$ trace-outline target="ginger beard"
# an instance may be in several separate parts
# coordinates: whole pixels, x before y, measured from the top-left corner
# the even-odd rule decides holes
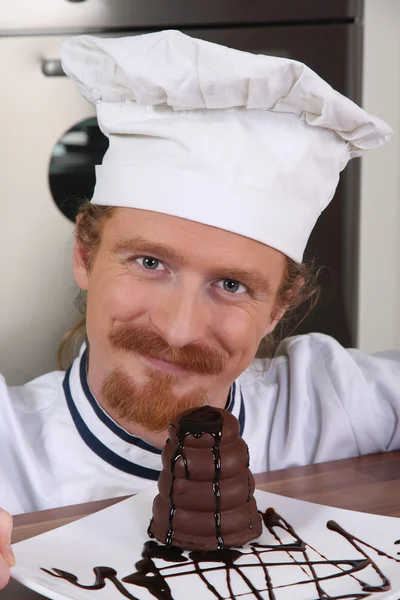
[[[173,389],[182,377],[149,369],[146,373],[144,383],[138,383],[120,367],[115,367],[113,371],[107,376],[102,385],[102,397],[104,405],[115,419],[135,423],[152,432],[159,432],[165,430],[178,414],[186,410],[200,407],[206,403],[208,394],[206,389],[199,387],[187,393],[178,394]],[[111,346],[116,349],[165,360],[185,368],[188,372],[206,375],[218,375],[224,370],[227,360],[217,351],[204,345],[191,344],[179,349],[173,349],[154,331],[146,326],[118,325],[108,336]]]

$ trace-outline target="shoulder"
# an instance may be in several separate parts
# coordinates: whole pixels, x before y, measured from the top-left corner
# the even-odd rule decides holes
[[[288,375],[295,368],[304,375],[311,376],[314,372],[321,376],[321,367],[323,367],[323,372],[331,370],[339,361],[341,364],[352,361],[348,351],[344,348],[333,338],[324,334],[316,333],[311,333],[305,335],[293,336],[282,341],[273,357],[264,359],[254,359],[241,376],[241,382],[246,385],[262,380],[269,383]]]
[[[276,351],[274,359],[277,360],[282,357],[286,357],[289,361],[291,359],[300,360],[312,360],[320,357],[324,360],[330,360],[335,357],[343,358],[348,356],[348,352],[337,340],[330,336],[320,333],[311,333],[303,335],[295,336],[283,340]]]
[[[239,379],[243,389],[247,389],[247,395],[257,403],[264,398],[298,406],[320,405],[321,398],[330,398],[345,402],[354,397],[365,395],[368,387],[370,393],[378,380],[386,380],[392,387],[395,378],[398,382],[400,363],[394,360],[374,357],[353,349],[346,349],[332,337],[317,332],[285,339],[279,346],[273,358],[253,361]]]
[[[0,404],[5,404],[10,403],[12,407],[16,412],[28,414],[37,413],[50,408],[56,403],[58,398],[63,396],[62,385],[65,374],[63,371],[54,371],[41,376],[21,386],[7,386],[4,377],[0,376]]]
[[[398,383],[400,379],[400,352],[389,352],[376,355],[368,355],[356,349],[346,349],[332,337],[317,332],[285,339],[280,345],[274,357],[270,359],[256,359],[240,377],[241,384],[249,390],[249,395],[255,397],[274,392],[280,400],[285,398],[292,403],[309,402],[312,398],[319,404],[322,398],[337,398],[341,402],[348,402],[352,399],[358,402],[359,397],[374,396],[379,390],[379,397],[398,397]]]

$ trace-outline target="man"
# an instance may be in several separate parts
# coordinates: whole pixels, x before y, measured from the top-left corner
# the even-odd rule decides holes
[[[301,265],[304,248],[315,221],[334,195],[340,173],[349,159],[383,143],[391,135],[388,127],[340,95],[305,66],[297,62],[243,53],[189,38],[179,32],[170,31],[141,36],[108,40],[82,36],[63,46],[63,68],[74,79],[83,95],[96,105],[99,124],[111,142],[101,167],[97,167],[94,197],[78,218],[73,270],[80,289],[87,292],[86,341],[69,371],[48,374],[22,387],[10,388],[1,382],[0,504],[12,514],[137,492],[155,483],[161,468],[160,457],[168,423],[179,411],[206,403],[233,411],[239,420],[241,433],[249,445],[252,471],[256,472],[399,448],[400,358],[368,357],[355,350],[345,350],[334,340],[319,333],[283,341],[273,359],[254,359],[262,340],[268,340],[285,313],[307,294],[307,272]],[[8,545],[11,523],[3,511],[3,521],[2,548]],[[3,551],[3,582],[12,557],[9,549]]]

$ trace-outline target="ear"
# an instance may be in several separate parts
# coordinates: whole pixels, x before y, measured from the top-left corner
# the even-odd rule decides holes
[[[73,255],[73,272],[75,280],[80,289],[84,290],[88,290],[88,271],[86,265],[86,253],[84,249],[80,243],[76,239],[75,241]]]
[[[272,333],[286,312],[287,308],[284,306],[278,310],[274,310],[271,315],[271,319],[264,330],[263,331],[262,338]]]
[[[281,320],[292,304],[293,307],[293,300],[299,295],[300,291],[306,281],[302,277],[298,278],[292,288],[285,293],[285,300],[283,304],[280,302],[280,306],[274,309],[271,314],[271,320],[265,329],[262,338],[272,333],[277,325]]]

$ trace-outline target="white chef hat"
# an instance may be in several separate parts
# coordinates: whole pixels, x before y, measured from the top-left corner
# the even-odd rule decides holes
[[[76,83],[82,95],[96,106],[99,126],[110,142],[101,166],[96,166],[96,184],[92,202],[96,204],[139,208],[168,214],[224,229],[259,241],[281,251],[296,262],[301,262],[306,244],[316,220],[332,199],[342,170],[350,159],[384,143],[390,136],[391,130],[384,122],[371,115],[337,92],[309,68],[298,61],[262,55],[255,55],[189,37],[178,31],[164,31],[138,36],[108,39],[82,35],[64,42],[61,53],[64,70]]]

